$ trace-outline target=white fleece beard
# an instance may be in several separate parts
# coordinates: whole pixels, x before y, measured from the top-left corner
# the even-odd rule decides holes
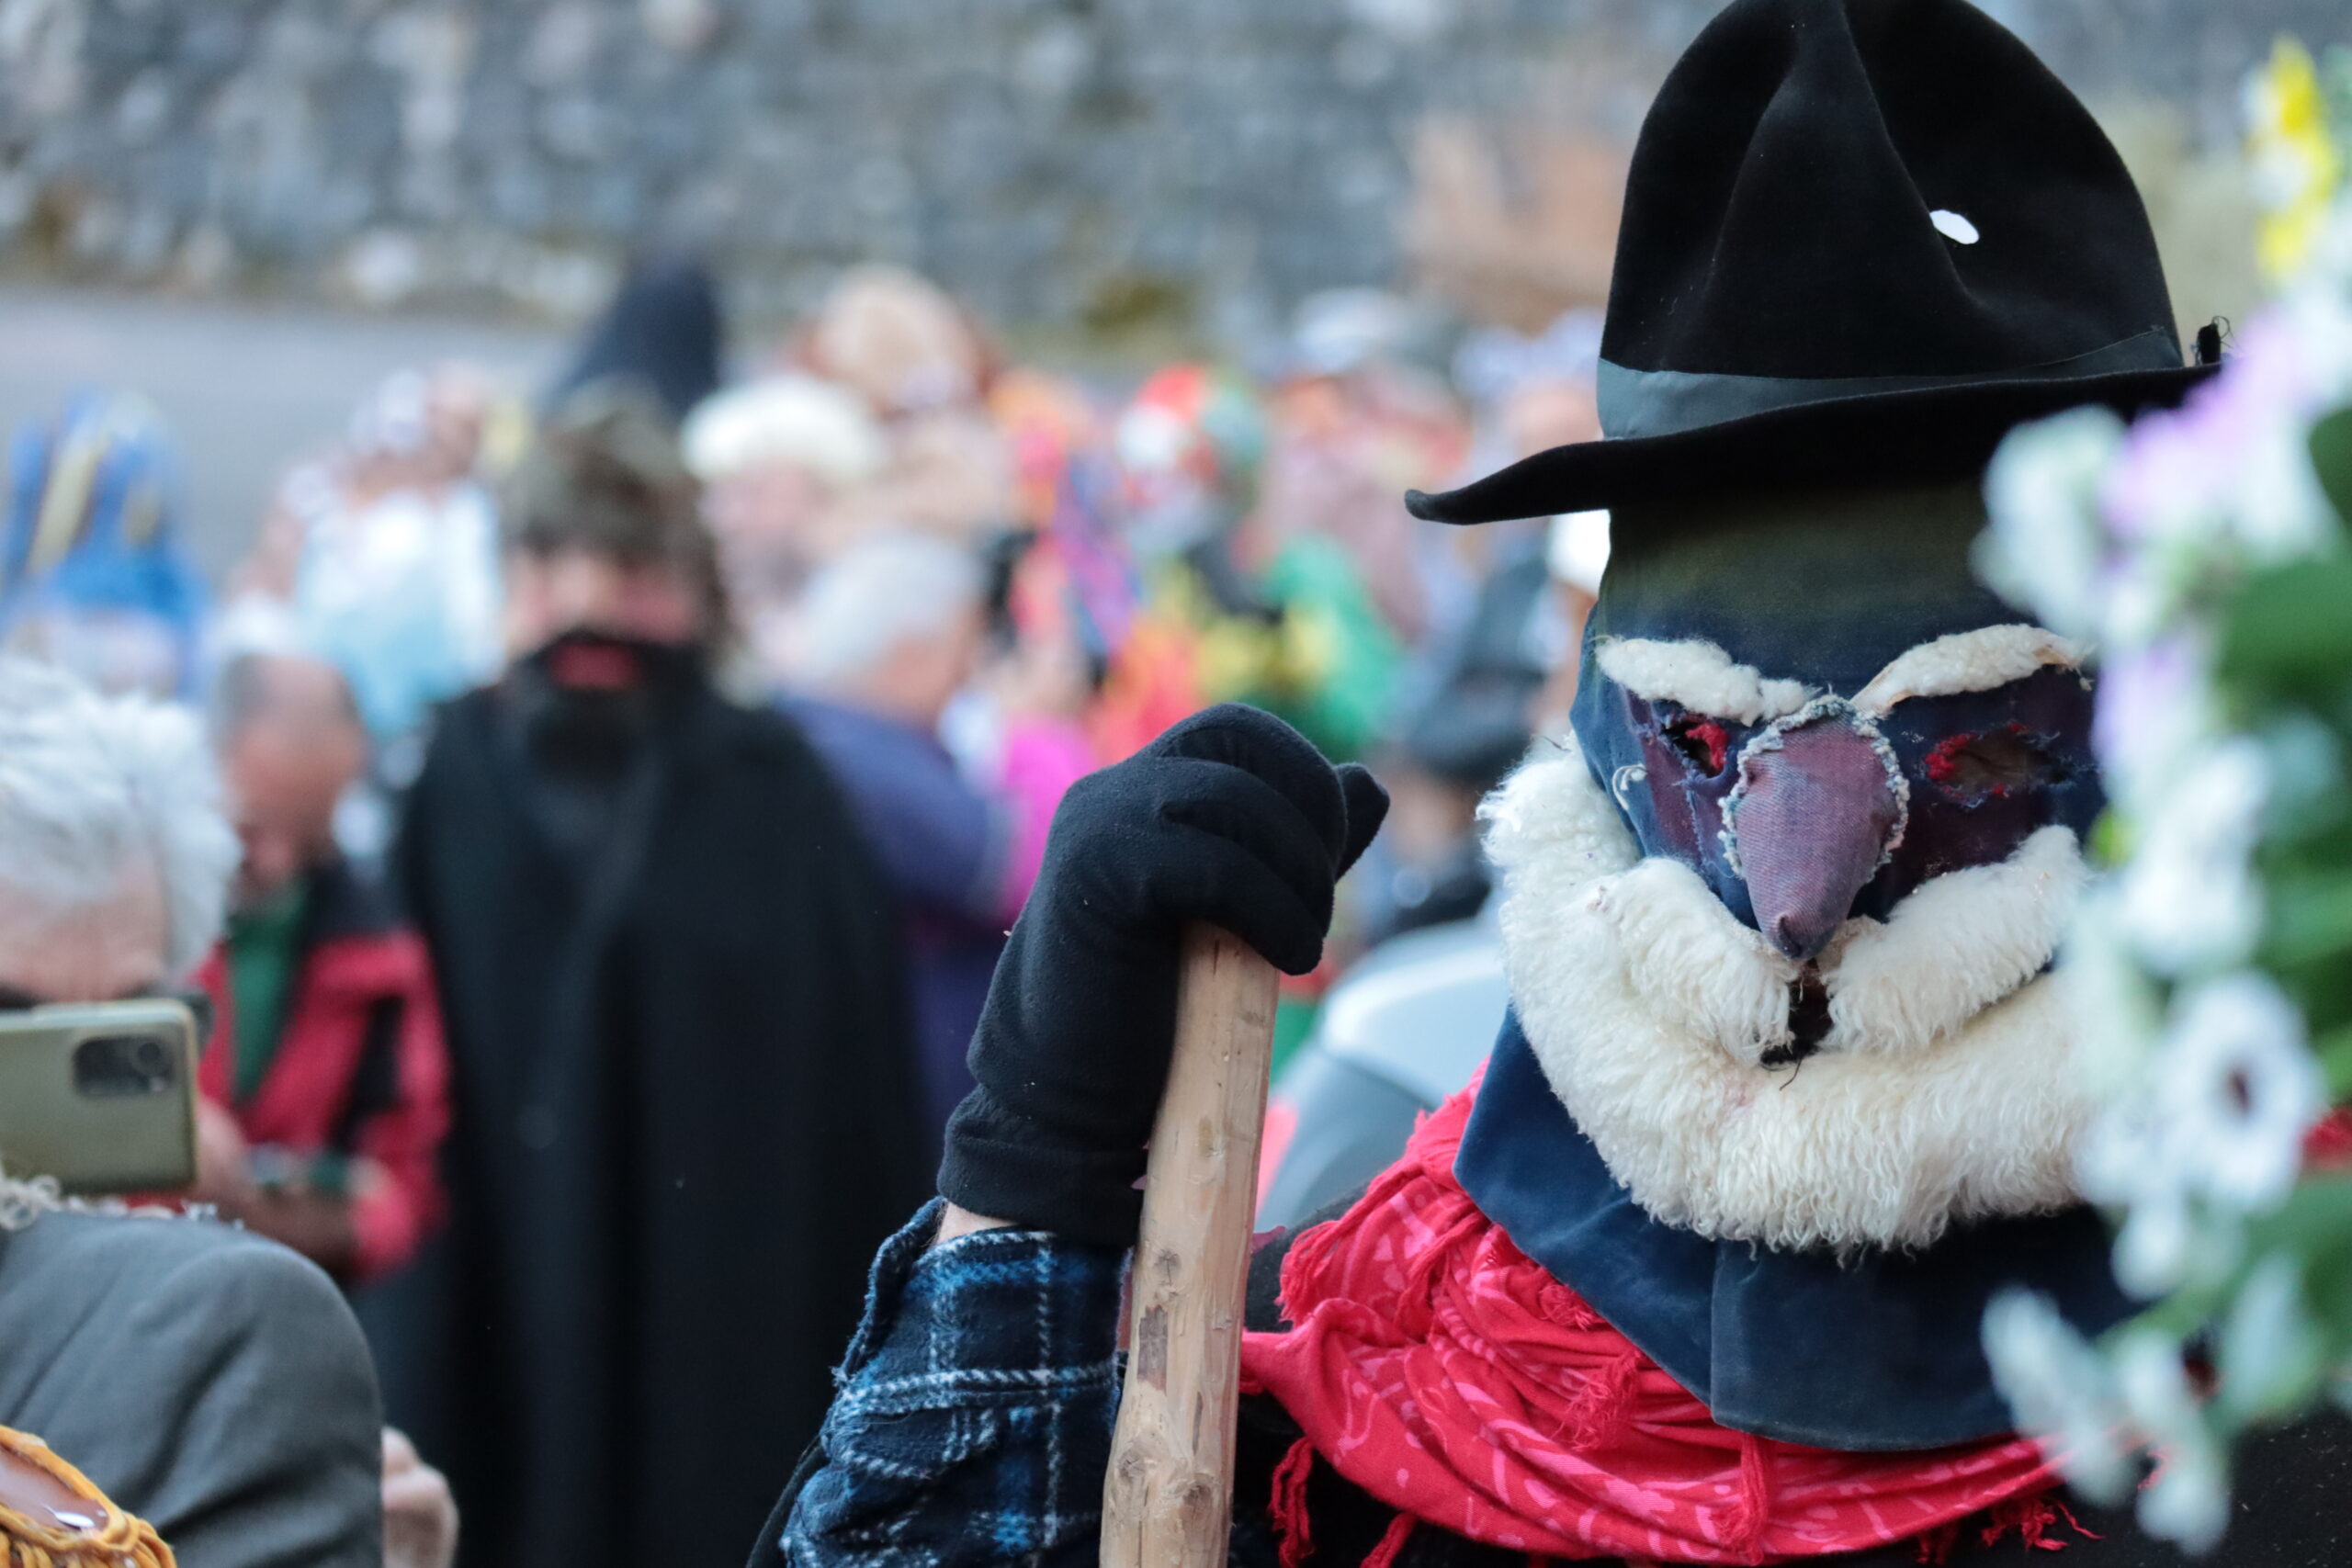
[[[1921,885],[1885,921],[1849,920],[1819,961],[1832,1021],[1820,1050],[1792,1067],[1762,1068],[1760,1055],[1790,1038],[1790,988],[1798,968],[1731,915],[1692,870],[1675,860],[1645,859],[1573,742],[1515,773],[1485,805],[1487,852],[1502,876],[1501,929],[1506,966],[1518,1017],[1552,1087],[1638,1205],[1661,1221],[1711,1236],[1792,1248],[1926,1246],[1955,1221],[2050,1211],[2075,1201],[2072,1150],[2090,1111],[2075,1075],[2064,1005],[2044,969],[2086,873],[2073,832],[2059,826],[2038,830],[2005,863],[1951,873]]]

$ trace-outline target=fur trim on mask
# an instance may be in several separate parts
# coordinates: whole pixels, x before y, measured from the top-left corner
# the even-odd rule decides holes
[[[1678,860],[1648,858],[1590,893],[1598,909],[1615,917],[1618,952],[1630,989],[1652,1006],[1660,1022],[1678,1032],[1697,1036],[1736,1061],[1754,1066],[1767,1050],[1790,1041],[1790,987],[1798,976],[1798,966],[1749,928],[1734,919],[1699,875]]]
[[[2004,863],[1956,870],[1926,882],[1894,908],[1885,922],[1860,919],[1848,923],[1821,960],[1832,1021],[1824,1046],[1830,1050],[1894,1053],[1920,1052],[2036,977],[2050,962],[2088,873],[2074,832],[2055,824],[2035,832]]]
[[[1634,867],[1641,859],[1637,847],[1614,807],[1592,781],[1578,745],[1571,735],[1549,742],[1555,755],[1536,754],[1480,804],[1478,814],[1485,828],[1484,844],[1499,864],[1506,854],[1515,861],[1537,863],[1569,886]]]
[[[2077,669],[2087,654],[2084,646],[2040,627],[2027,625],[2005,625],[1945,636],[1911,649],[1896,657],[1851,699],[1855,708],[1865,715],[1881,716],[1904,700],[1994,690],[2028,676],[2047,664]]]
[[[1815,689],[1793,680],[1765,679],[1754,667],[1735,663],[1720,646],[1700,639],[1668,640],[1611,637],[1599,640],[1595,651],[1601,672],[1645,701],[1671,701],[1695,713],[1751,725],[1797,711],[1815,694]]]
[[[1514,1006],[1549,1082],[1635,1201],[1659,1220],[1711,1236],[1795,1249],[1927,1246],[1957,1220],[2050,1211],[2075,1201],[2070,1151],[2089,1113],[2073,1067],[2066,1012],[2049,976],[2029,979],[1995,1005],[1960,1020],[1960,998],[1993,986],[1993,969],[2020,962],[2007,945],[1987,942],[1973,951],[2001,955],[1984,975],[1945,982],[1934,947],[1898,911],[1883,942],[1908,945],[1911,986],[1945,991],[1941,1031],[1909,1051],[1824,1049],[1791,1069],[1765,1070],[1755,1060],[1766,1043],[1787,1035],[1787,964],[1712,897],[1696,874],[1675,861],[1645,861],[1573,744],[1516,773],[1487,804],[1487,851],[1504,878],[1500,929]],[[2065,878],[2042,862],[2056,851],[2038,833],[2018,854],[2017,877]],[[1853,1010],[1890,967],[1853,992]],[[1962,882],[1942,912],[1971,901]],[[1990,880],[2006,898],[2010,879]]]

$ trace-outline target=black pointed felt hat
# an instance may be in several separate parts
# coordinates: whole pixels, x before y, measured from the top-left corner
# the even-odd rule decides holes
[[[1598,393],[1603,439],[1549,449],[1451,492],[1407,495],[1416,516],[1462,525],[1729,491],[1967,478],[2017,423],[2077,404],[2102,403],[2127,413],[2177,401],[2209,367],[2186,367],[2145,208],[2119,156],[2085,107],[2017,38],[1963,0],[1736,0],[1706,27],[1669,74],[1645,120],[1634,152],[1601,347]]]

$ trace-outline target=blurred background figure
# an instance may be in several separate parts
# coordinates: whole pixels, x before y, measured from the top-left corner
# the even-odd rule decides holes
[[[860,523],[847,504],[890,460],[882,427],[859,396],[845,388],[805,375],[784,373],[718,392],[696,407],[681,434],[685,459],[704,487],[704,512],[718,543],[722,569],[755,679],[770,686],[782,677],[792,611],[811,570],[855,536]]]
[[[616,294],[547,396],[546,404],[550,412],[584,387],[616,379],[630,381],[655,402],[673,427],[720,385],[725,326],[718,286],[707,266],[696,257],[657,254],[641,255],[631,263]]]
[[[180,479],[177,456],[153,410],[135,397],[89,391],[72,398],[55,421],[20,425],[9,444],[5,525],[0,525],[0,646],[69,668],[104,691],[187,696],[196,687],[201,618],[208,596],[179,540]]]
[[[886,468],[851,501],[852,527],[910,528],[969,542],[1011,520],[1015,508],[1013,459],[984,403],[999,367],[996,353],[968,313],[937,285],[903,267],[868,265],[847,269],[824,299],[789,353],[802,368],[847,389],[862,400],[887,434]]]
[[[254,550],[239,570],[222,637],[232,646],[243,634],[235,628],[258,605],[265,623],[288,614],[302,645],[345,672],[368,733],[379,778],[395,790],[413,776],[421,753],[423,728],[432,707],[490,677],[500,663],[497,517],[484,477],[485,446],[501,412],[497,392],[478,372],[455,365],[390,376],[354,412],[342,446],[325,457],[299,465],[283,479]]]
[[[1111,415],[1094,391],[1078,378],[1016,367],[1000,375],[992,384],[989,407],[1014,457],[1016,506],[1012,528],[996,540],[994,558],[1001,567],[1002,592],[991,626],[993,664],[988,679],[996,694],[1024,712],[1059,714],[1081,724],[1102,761],[1116,760],[1118,739],[1104,723],[1102,693],[1114,660],[1134,631],[1143,587],[1125,537],[1118,468],[1110,446]]]
[[[1380,776],[1393,802],[1378,860],[1359,885],[1356,915],[1360,938],[1370,946],[1413,930],[1470,919],[1486,904],[1492,879],[1480,848],[1476,814],[1480,801],[1522,760],[1531,739],[1530,712],[1545,678],[1545,667],[1498,635],[1505,615],[1533,616],[1546,586],[1539,557],[1532,582],[1522,571],[1498,572],[1483,593],[1485,645],[1447,672],[1431,695],[1408,715],[1393,739],[1375,752]]]
[[[789,712],[831,770],[896,893],[907,940],[915,1019],[930,1122],[935,1132],[973,1084],[964,1057],[1006,934],[1037,874],[1051,814],[1065,789],[1093,762],[1073,722],[1031,706],[1005,682],[996,688],[1010,699],[994,716],[995,754],[982,770],[967,770],[942,741],[942,718],[978,671],[983,649],[988,578],[971,551],[922,535],[881,535],[853,546],[816,577],[796,616],[786,669]]]
[[[812,317],[796,351],[812,372],[847,386],[887,420],[910,419],[935,411],[968,412],[982,400],[992,368],[992,355],[973,319],[943,288],[905,267],[867,264],[848,269],[833,286]]]
[[[1428,926],[1391,939],[1363,957],[1330,988],[1316,1016],[1313,1032],[1285,1064],[1270,1092],[1259,1190],[1258,1227],[1296,1226],[1319,1212],[1351,1200],[1396,1159],[1419,1120],[1465,1086],[1487,1059],[1510,1002],[1498,937],[1490,918]]]
[[[1290,335],[1271,367],[1271,436],[1261,504],[1286,536],[1316,535],[1336,547],[1363,573],[1364,586],[1386,627],[1400,644],[1410,648],[1458,617],[1469,583],[1455,558],[1463,541],[1416,524],[1401,504],[1404,491],[1441,482],[1461,466],[1468,445],[1465,423],[1452,389],[1433,365],[1444,335],[1442,318],[1427,302],[1413,303],[1387,290],[1358,288],[1321,290],[1300,302]]]
[[[1576,688],[1584,625],[1609,557],[1609,515],[1599,512],[1436,536],[1457,553],[1423,561],[1423,581],[1462,596],[1455,611],[1436,599],[1415,668],[1398,678],[1376,767],[1393,800],[1387,826],[1352,880],[1351,911],[1364,954],[1326,995],[1305,1043],[1283,1065],[1270,1097],[1260,1224],[1293,1224],[1354,1192],[1397,1156],[1418,1119],[1465,1085],[1485,1058],[1507,1002],[1498,935],[1487,914],[1493,878],[1479,841],[1477,805],[1544,736],[1563,732]],[[1469,448],[1453,447],[1453,461],[1480,472],[1551,446],[1599,435],[1593,392],[1600,339],[1596,315],[1575,309],[1531,337],[1499,327],[1467,333],[1453,357],[1453,378],[1474,412]]]
[[[865,1258],[928,1190],[932,1166],[910,1032],[897,901],[821,763],[786,718],[733,705],[712,683],[729,634],[715,549],[663,411],[638,389],[604,381],[583,388],[548,419],[503,494],[508,673],[446,708],[410,803],[398,864],[442,986],[452,1057],[451,1225],[435,1290],[443,1340],[413,1359],[428,1386],[390,1390],[403,1426],[445,1463],[484,1560],[518,1568],[729,1561],[752,1536],[830,1397],[829,1368],[857,1317]]]
[[[1124,483],[1129,543],[1145,584],[1145,604],[1111,666],[1097,723],[1104,754],[1125,756],[1188,712],[1224,699],[1254,703],[1283,716],[1334,758],[1359,757],[1374,735],[1399,653],[1398,639],[1373,601],[1363,566],[1328,534],[1286,527],[1261,507],[1261,485],[1269,435],[1265,407],[1239,377],[1199,364],[1160,369],[1144,381],[1119,417],[1114,440]]]
[[[444,1474],[423,1461],[410,1438],[396,1429],[387,1428],[382,1435],[383,1468],[381,1493],[384,1525],[383,1568],[451,1568],[458,1544],[460,1520],[453,1494]]]
[[[200,1065],[199,1178],[192,1197],[311,1258],[348,1286],[373,1282],[409,1262],[442,1216],[436,1164],[447,1122],[446,1047],[424,943],[396,914],[376,872],[345,855],[333,836],[336,805],[365,767],[368,739],[350,687],[331,663],[291,650],[237,654],[218,673],[212,697],[213,739],[243,852],[223,939],[198,976],[213,1002],[214,1033]]]

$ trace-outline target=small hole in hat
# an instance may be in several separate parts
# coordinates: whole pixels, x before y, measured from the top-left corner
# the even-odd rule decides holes
[[[1974,244],[1980,237],[1978,230],[1967,218],[1956,212],[1946,209],[1934,209],[1929,214],[1931,224],[1939,232],[1961,244]]]

